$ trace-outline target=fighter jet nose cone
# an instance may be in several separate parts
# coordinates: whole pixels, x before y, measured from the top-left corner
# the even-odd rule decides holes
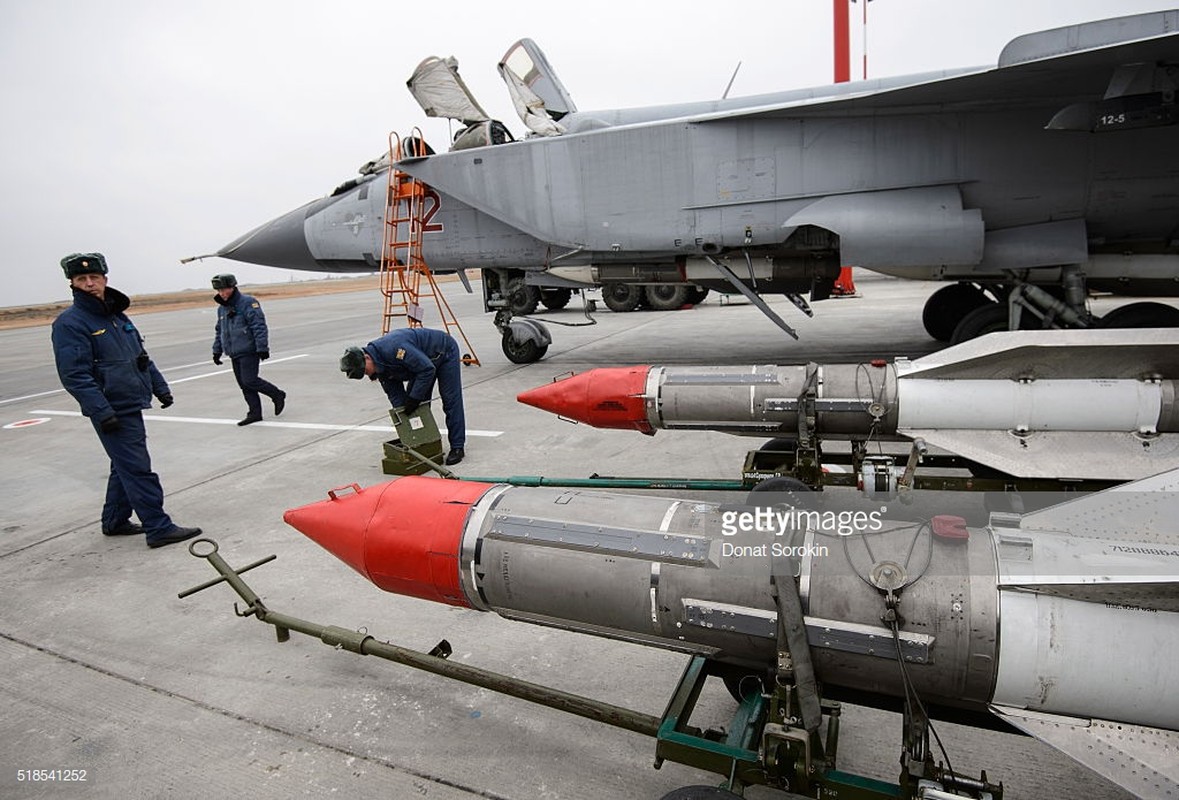
[[[304,228],[304,221],[322,205],[322,201],[315,201],[261,225],[219,249],[216,255],[227,259],[273,267],[315,271],[322,268],[309,248]]]
[[[598,368],[520,393],[517,401],[571,419],[600,428],[636,430],[649,434],[654,432],[648,419],[645,398],[647,378],[651,366],[608,368]]]
[[[286,511],[283,520],[327,550],[383,590],[451,605],[470,606],[461,585],[459,570],[462,533],[469,508],[490,488],[490,484],[410,476],[363,489],[354,485],[329,491],[329,499]]]

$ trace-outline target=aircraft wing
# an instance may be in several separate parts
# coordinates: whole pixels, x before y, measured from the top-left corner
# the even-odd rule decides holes
[[[789,100],[776,104],[704,114],[690,118],[693,123],[740,118],[852,115],[882,111],[923,111],[935,106],[942,112],[958,109],[999,108],[1058,100],[1065,103],[1078,99],[1144,94],[1124,68],[1128,65],[1174,64],[1179,58],[1179,11],[1167,11],[1041,32],[1016,38],[1003,49],[997,67],[945,77],[930,76],[930,80],[892,87],[885,82],[866,82],[860,92]]]

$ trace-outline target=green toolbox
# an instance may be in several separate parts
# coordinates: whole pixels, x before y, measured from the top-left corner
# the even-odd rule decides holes
[[[441,462],[443,449],[440,432],[430,410],[430,403],[420,405],[413,413],[407,415],[401,407],[390,408],[390,415],[397,433],[397,438],[384,443],[384,457],[382,461],[382,472],[387,475],[418,475],[431,471],[430,465],[425,462],[422,457]]]

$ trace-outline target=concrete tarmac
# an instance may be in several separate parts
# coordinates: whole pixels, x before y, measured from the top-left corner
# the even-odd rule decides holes
[[[683,785],[719,783],[716,776],[670,763],[653,770],[654,740],[379,660],[332,649],[304,636],[279,645],[271,627],[234,614],[235,594],[223,584],[182,600],[177,594],[216,575],[183,544],[149,550],[141,537],[103,537],[98,522],[109,464],[89,424],[55,376],[48,326],[0,331],[0,460],[5,488],[0,534],[0,798],[288,798],[292,797],[653,799]],[[352,629],[423,651],[445,637],[454,647],[453,659],[656,715],[661,714],[687,658],[683,655],[534,626],[383,593],[281,521],[284,510],[326,498],[333,487],[382,483],[382,442],[393,438],[386,397],[376,384],[345,379],[336,365],[344,348],[379,335],[380,296],[356,292],[266,302],[273,354],[261,374],[288,392],[286,412],[246,428],[234,424],[247,410],[228,367],[210,363],[215,306],[150,314],[130,312],[177,399],[173,408],[146,411],[150,451],[166,492],[166,508],[178,524],[200,526],[236,568],[274,553],[278,559],[243,576],[273,611]],[[624,364],[790,363],[923,355],[938,348],[920,326],[921,303],[937,286],[859,274],[860,297],[821,302],[809,321],[780,297],[771,304],[801,332],[792,342],[743,299],[721,303],[715,294],[692,311],[595,314],[593,325],[551,328],[555,340],[543,362],[521,366],[508,362],[479,297],[448,285],[448,298],[483,365],[463,370],[469,446],[458,474],[584,477],[596,474],[737,478],[750,440],[710,433],[663,432],[653,437],[574,425],[515,402],[516,393],[572,371]],[[942,724],[937,727],[955,768],[1005,782],[1009,798],[1128,797],[1115,786],[1030,738]],[[895,781],[901,730],[897,714],[848,706],[843,716],[840,767],[847,771]],[[703,703],[704,724],[725,725],[733,706],[721,687]],[[31,780],[22,770],[84,771],[85,781]],[[546,322],[586,323],[575,298],[567,310],[537,315]],[[756,788],[747,797],[774,797]]]

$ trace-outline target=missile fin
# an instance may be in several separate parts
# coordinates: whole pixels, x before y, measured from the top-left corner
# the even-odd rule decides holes
[[[1158,545],[1170,545],[1179,551],[1179,534],[1174,523],[1179,517],[1179,471],[1172,470],[1094,493],[1081,495],[1072,500],[1024,515],[1019,524],[1023,530],[1057,531],[1075,538],[1119,539]]]
[[[1085,719],[1037,712],[1003,706],[991,705],[991,711],[1008,723],[1056,749],[1141,798],[1172,798],[1179,795],[1179,733],[1163,729],[1095,719]]]
[[[1179,329],[1123,329],[1052,330],[996,332],[913,361],[901,376],[942,379],[1099,378],[1137,378],[1147,373],[1173,379],[1179,372]]]
[[[943,449],[1018,478],[1036,478],[1126,481],[1179,467],[1179,435],[1165,433],[1144,439],[1132,433],[1113,431],[1035,431],[1019,434],[1002,430],[925,429],[904,428],[897,431],[906,437],[923,439],[927,445]]]

